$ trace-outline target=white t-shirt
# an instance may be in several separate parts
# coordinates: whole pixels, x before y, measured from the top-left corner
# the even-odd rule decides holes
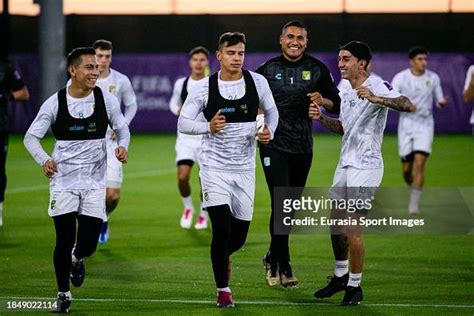
[[[468,88],[470,84],[472,76],[474,75],[474,65],[471,65],[468,69],[466,75],[466,77],[464,86],[464,90],[465,92]],[[473,109],[470,120],[470,124],[473,124],[474,126],[474,107]]]
[[[106,156],[106,146],[105,139],[97,139],[93,140],[82,140],[72,141],[56,140],[51,158],[57,163],[58,171],[50,180],[50,189],[57,190],[98,189],[105,188]],[[35,119],[26,133],[41,139],[56,120],[58,109],[58,103],[57,92],[46,100],[42,105]],[[92,91],[89,95],[83,98],[74,98],[67,93],[68,110],[70,115],[75,118],[86,118],[92,115],[94,110],[95,102]],[[110,125],[114,131],[120,129],[127,125],[116,98],[110,93],[103,91],[103,96]],[[119,140],[119,145],[128,148],[129,142],[129,138]]]
[[[387,117],[388,108],[377,104],[372,104],[366,99],[359,99],[355,89],[341,91],[339,94],[341,98],[341,111],[339,119],[341,122],[344,130],[339,166],[342,167],[350,166],[360,169],[377,169],[383,167],[383,160],[381,150],[383,135]],[[382,97],[395,98],[401,96],[389,84],[381,79],[372,75],[361,85],[371,90],[377,96]]]
[[[401,94],[409,98],[412,103],[416,106],[416,112],[400,112],[399,129],[403,129],[403,131],[416,131],[420,128],[433,127],[434,123],[432,113],[433,100],[435,97],[436,103],[444,99],[444,97],[440,82],[439,76],[435,73],[427,69],[424,74],[420,76],[416,76],[412,74],[410,69],[405,69],[394,76],[392,83],[393,87]]]
[[[352,89],[352,87],[349,81],[350,80],[345,79],[341,79],[337,86],[337,87],[339,91],[348,90]],[[379,78],[383,80],[380,76],[374,73],[370,73],[370,75],[376,78]]]
[[[195,87],[190,92],[181,111],[178,123],[178,130],[191,134],[203,134],[202,148],[200,160],[202,170],[210,170],[243,173],[255,170],[255,157],[256,147],[255,143],[256,127],[256,121],[248,122],[226,123],[224,129],[217,133],[211,133],[209,129],[209,123],[198,121],[197,117],[201,114],[207,105],[209,89],[209,78],[204,78],[196,83]],[[278,123],[278,112],[267,80],[262,75],[249,71],[255,83],[259,99],[260,107],[265,113],[265,120],[272,136]],[[222,97],[229,100],[241,99],[245,94],[246,88],[243,76],[237,81],[225,81],[218,79],[218,88]]]
[[[172,96],[169,103],[170,111],[177,116],[178,116],[179,111],[182,106],[181,93],[186,76],[177,80],[174,86]],[[188,141],[197,142],[201,143],[202,135],[192,135],[181,133],[178,130],[177,134],[180,141],[185,140],[183,141]],[[199,80],[193,80],[190,76],[187,83],[188,96],[190,92],[194,87]],[[202,112],[198,117],[198,121],[207,122]]]

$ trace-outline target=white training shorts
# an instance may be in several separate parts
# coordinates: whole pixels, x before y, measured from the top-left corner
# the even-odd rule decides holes
[[[350,198],[364,199],[373,197],[383,178],[383,168],[373,169],[360,169],[349,166],[342,167],[338,166],[336,169],[333,179],[333,183],[329,192],[332,198],[337,199],[352,199]]]
[[[113,188],[120,189],[123,181],[122,163],[117,159],[115,154],[115,150],[118,146],[117,140],[113,140],[107,135],[106,143],[107,147],[107,160],[106,183],[106,188]]]
[[[191,135],[183,134],[178,132],[177,139],[175,147],[176,155],[176,162],[184,160],[190,160],[197,163],[199,166],[199,158],[201,151],[201,147],[202,135]]]
[[[203,200],[202,204],[204,208],[208,207],[222,205],[229,205],[233,217],[240,220],[251,221],[253,216],[255,188],[255,171],[243,173],[231,173],[220,171],[200,170],[200,175],[202,187]]]
[[[80,215],[84,215],[99,218],[105,221],[106,217],[105,202],[106,192],[105,187],[104,189],[84,190],[50,191],[50,200],[48,213],[52,217],[66,214],[76,212]]]

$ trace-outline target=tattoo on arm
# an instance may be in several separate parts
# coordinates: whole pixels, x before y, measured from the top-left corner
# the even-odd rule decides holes
[[[405,96],[401,96],[396,98],[392,98],[380,97],[381,101],[381,105],[388,107],[397,111],[404,112],[411,112],[412,110],[412,104],[410,100],[406,97]]]
[[[335,119],[331,119],[321,114],[320,121],[326,128],[335,133],[342,134],[340,135],[344,134],[343,128],[341,123],[339,120]]]

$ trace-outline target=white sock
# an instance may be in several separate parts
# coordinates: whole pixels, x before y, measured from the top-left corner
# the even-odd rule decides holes
[[[224,291],[225,292],[231,293],[231,291],[229,287],[224,287],[226,288],[217,288],[217,291],[220,292]]]
[[[359,287],[361,283],[361,281],[362,273],[349,273],[349,280],[347,285],[353,287]]]
[[[0,226],[4,225],[3,224],[3,202],[0,202]]]
[[[61,294],[65,294],[67,298],[68,297],[71,301],[72,295],[70,291],[69,291],[65,292],[58,292],[58,296]]]
[[[194,209],[191,196],[190,194],[188,197],[182,197],[182,201],[185,208],[190,209],[192,210],[190,211],[194,211]]]
[[[71,258],[73,263],[76,263],[80,261],[75,255],[74,253],[75,249],[75,245],[74,247],[71,254]]]
[[[414,212],[418,211],[419,201],[421,195],[422,189],[420,188],[411,187],[410,201],[409,204],[409,212]]]
[[[349,271],[348,266],[349,260],[336,260],[335,263],[334,275],[337,277],[341,277],[348,273]]]

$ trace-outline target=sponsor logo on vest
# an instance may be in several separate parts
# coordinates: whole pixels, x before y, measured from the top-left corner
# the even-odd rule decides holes
[[[305,71],[302,71],[302,79],[306,81],[312,80],[311,79],[311,71],[307,70],[303,70]]]
[[[244,104],[240,105],[241,108],[244,113],[247,114],[248,113],[248,109],[246,104]]]
[[[90,124],[89,122],[88,130],[86,131],[91,132],[95,132],[97,129],[96,124],[95,122],[91,122]]]
[[[282,80],[282,75],[283,74],[279,73],[277,74],[276,74],[274,78],[278,80]]]
[[[72,132],[74,132],[83,131],[85,128],[85,126],[81,125],[74,125],[70,127],[69,126],[69,130]]]
[[[354,107],[356,105],[356,101],[354,100],[350,100],[349,102],[349,106],[352,107]]]
[[[235,112],[235,108],[234,108],[224,107],[226,108],[222,108],[220,109],[221,113],[233,113]]]

